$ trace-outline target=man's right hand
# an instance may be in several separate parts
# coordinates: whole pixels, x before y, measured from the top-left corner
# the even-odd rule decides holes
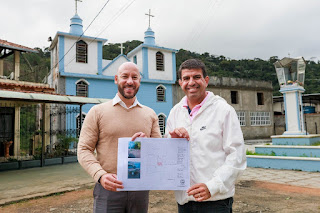
[[[117,188],[123,188],[122,182],[118,180],[116,174],[112,174],[108,173],[103,175],[102,175],[100,179],[100,183],[106,190],[113,191],[117,191]]]
[[[172,131],[169,132],[169,133],[171,136],[171,138],[186,138],[188,140],[190,139],[189,135],[187,131],[184,127],[179,127],[181,128],[177,128]]]

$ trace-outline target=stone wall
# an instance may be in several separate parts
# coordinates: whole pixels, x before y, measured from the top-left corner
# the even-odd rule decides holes
[[[309,114],[305,114],[304,117],[305,120],[307,125],[306,124],[306,129],[309,134],[320,134],[320,113],[313,113]],[[285,115],[275,115],[274,118],[275,130],[275,134],[278,135],[282,135],[285,131]]]

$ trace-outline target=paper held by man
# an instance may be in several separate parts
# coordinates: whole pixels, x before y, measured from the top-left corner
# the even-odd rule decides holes
[[[122,181],[124,188],[117,191],[158,190],[187,190],[190,186],[189,154],[189,143],[186,139],[168,138],[138,138],[134,141],[130,141],[131,138],[119,138],[118,143],[118,152],[117,175],[118,180]]]

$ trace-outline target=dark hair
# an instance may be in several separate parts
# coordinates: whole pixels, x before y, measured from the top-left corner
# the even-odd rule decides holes
[[[178,72],[178,76],[180,80],[181,78],[181,73],[183,69],[201,69],[203,74],[203,77],[206,77],[207,75],[207,74],[206,70],[205,65],[201,60],[197,59],[189,59],[185,61],[180,65]]]

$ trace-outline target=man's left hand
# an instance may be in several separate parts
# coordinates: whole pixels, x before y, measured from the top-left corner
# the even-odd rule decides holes
[[[131,141],[134,141],[136,138],[141,137],[146,137],[146,134],[142,132],[138,132],[136,133],[132,136]]]
[[[187,190],[187,192],[189,196],[193,196],[195,199],[195,200],[199,202],[202,201],[209,199],[211,196],[211,194],[208,189],[205,183],[199,183],[194,185]]]

